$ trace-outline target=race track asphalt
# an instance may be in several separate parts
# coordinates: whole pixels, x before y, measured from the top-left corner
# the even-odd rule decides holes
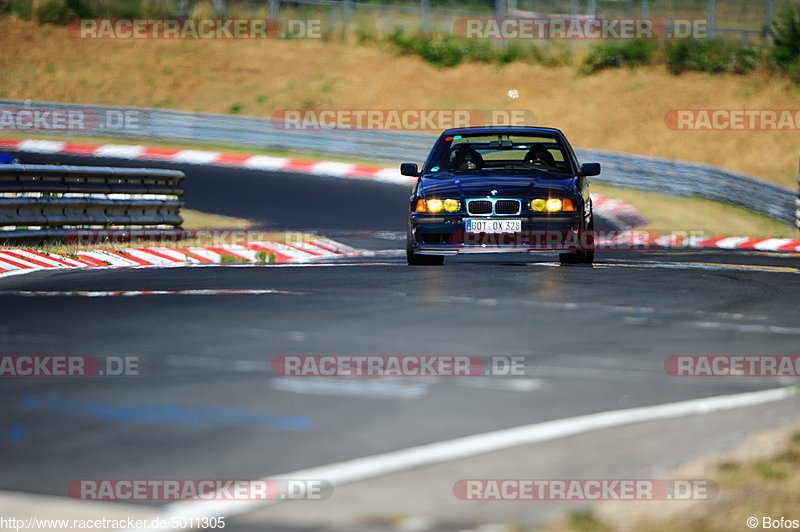
[[[800,260],[797,256],[719,251],[622,251],[599,253],[595,266],[560,266],[554,255],[453,258],[443,267],[407,267],[401,250],[408,190],[396,185],[296,174],[105,159],[107,165],[172,167],[187,171],[185,202],[189,208],[255,219],[263,228],[317,231],[347,243],[379,251],[374,257],[347,259],[307,266],[257,266],[47,271],[0,279],[0,355],[59,354],[138,358],[141,375],[122,377],[6,379],[0,389],[1,490],[63,495],[70,480],[89,478],[245,478],[270,475],[487,431],[597,412],[777,387],[793,382],[774,379],[677,378],[665,373],[664,360],[672,355],[729,354],[796,355],[800,339]],[[360,379],[290,378],[273,375],[269,363],[275,356],[290,355],[457,355],[525,357],[526,376],[508,377]],[[245,295],[144,295],[132,297],[81,297],[72,291],[196,290],[201,289],[271,289],[277,293]],[[24,163],[99,164],[94,158],[21,154]]]

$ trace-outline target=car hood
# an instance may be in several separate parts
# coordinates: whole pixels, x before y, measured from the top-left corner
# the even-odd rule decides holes
[[[422,176],[418,193],[424,197],[450,197],[461,198],[490,196],[503,197],[564,196],[569,195],[576,190],[577,182],[577,177],[545,173],[533,175],[529,173],[521,173],[512,175],[504,174],[450,173],[446,174],[438,174],[434,177]],[[492,195],[493,190],[498,192]]]

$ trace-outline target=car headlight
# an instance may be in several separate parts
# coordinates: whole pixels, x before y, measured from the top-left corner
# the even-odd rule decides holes
[[[428,199],[427,202],[427,211],[433,213],[437,213],[442,211],[444,207],[442,200],[438,199]]]
[[[443,211],[451,213],[459,211],[461,208],[461,204],[459,200],[455,199],[437,199],[435,198],[426,200],[422,199],[418,199],[415,206],[414,212],[421,213],[439,213]]]
[[[548,212],[556,212],[562,210],[562,200],[557,198],[549,198],[546,203],[546,208]]]
[[[455,212],[460,210],[460,201],[453,199],[445,199],[443,203],[445,211],[450,212]]]
[[[531,200],[530,205],[531,210],[538,212],[544,211],[546,206],[546,200],[542,199],[535,199]]]
[[[558,198],[543,199],[539,198],[531,200],[529,205],[531,210],[537,212],[542,212],[546,210],[548,212],[575,212],[575,206],[571,199],[566,198],[562,199]]]

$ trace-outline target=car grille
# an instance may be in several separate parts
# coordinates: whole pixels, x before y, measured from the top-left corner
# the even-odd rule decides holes
[[[520,200],[498,200],[495,204],[494,208],[496,214],[506,215],[511,214],[511,215],[520,213]]]
[[[492,205],[491,201],[485,200],[473,200],[468,202],[468,213],[473,215],[488,214],[492,214]]]
[[[520,213],[521,208],[521,204],[520,200],[511,200],[507,199],[495,200],[487,200],[477,199],[467,201],[468,214],[473,215],[489,215],[493,214],[502,215],[515,215]]]

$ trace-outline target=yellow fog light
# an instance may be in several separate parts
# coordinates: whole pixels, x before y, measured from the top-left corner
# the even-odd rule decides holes
[[[448,212],[457,212],[460,208],[460,201],[453,199],[445,199],[443,203],[444,210]]]
[[[548,212],[554,212],[562,210],[562,203],[561,199],[553,198],[547,200],[546,207]]]
[[[544,211],[545,207],[546,207],[546,203],[544,199],[535,199],[531,200],[530,205],[531,210],[539,212]]]
[[[443,204],[442,200],[438,199],[428,199],[427,202],[427,206],[428,212],[435,213],[443,211]]]

